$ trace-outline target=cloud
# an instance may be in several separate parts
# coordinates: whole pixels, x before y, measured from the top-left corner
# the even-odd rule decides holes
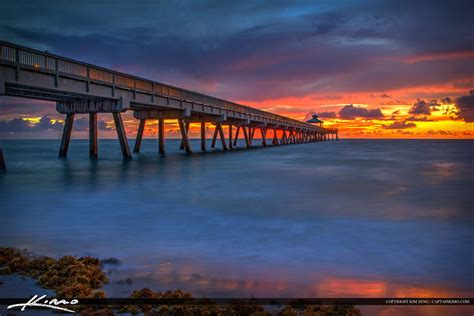
[[[8,120],[0,121],[0,131],[5,132],[28,132],[39,131],[58,130],[62,130],[63,126],[63,123],[52,120],[48,114],[41,117],[38,123],[33,123],[26,119],[19,117]]]
[[[73,129],[76,131],[87,131],[89,128],[89,118],[87,117],[79,117],[81,118],[77,118],[74,120]],[[106,131],[111,130],[114,128],[107,126],[106,122],[102,120],[97,120],[97,126],[99,130]]]
[[[474,122],[474,90],[470,90],[469,95],[463,96],[456,98],[455,103],[458,109],[458,116],[461,118],[466,122]]]
[[[430,115],[432,110],[437,110],[436,106],[439,106],[438,101],[434,99],[430,101],[429,102],[424,100],[418,99],[418,101],[413,104],[409,111],[410,114],[419,115]]]
[[[0,132],[33,132],[56,131],[62,131],[64,124],[63,122],[60,122],[51,118],[49,114],[47,114],[40,118],[39,123],[35,123],[20,117],[14,118],[10,120],[6,120],[0,121]],[[82,117],[78,119],[75,119],[73,127],[74,131],[87,131],[89,127],[89,121],[87,117]],[[98,129],[103,131],[107,131],[113,129],[110,127],[108,127],[106,122],[98,119]]]
[[[281,2],[241,1],[230,4],[204,1],[197,1],[186,4],[179,2],[122,2],[112,7],[106,0],[83,3],[37,0],[33,6],[26,2],[5,3],[0,14],[0,38],[85,61],[205,92],[228,99],[257,101],[293,96],[307,96],[317,91],[326,92],[369,91],[384,98],[384,92],[399,88],[444,83],[468,78],[474,70],[474,64],[451,53],[472,50],[471,17],[469,0],[453,3],[436,1],[428,6],[408,1],[381,1],[369,0],[355,3]],[[451,57],[408,64],[404,61],[411,56],[444,55]],[[156,12],[161,12],[161,18],[156,20]]]
[[[36,130],[62,130],[64,125],[63,123],[57,121],[53,122],[50,117],[49,115],[45,115],[40,119],[39,123],[35,124],[34,124],[32,128]]]
[[[430,130],[425,133],[428,135],[435,135],[452,136],[456,136],[458,133],[455,131],[437,130],[439,131]],[[464,132],[463,134],[465,134]]]
[[[389,125],[383,125],[383,128],[388,129],[395,129],[399,130],[403,129],[414,128],[416,127],[416,124],[414,123],[403,121],[396,121]]]
[[[453,99],[449,97],[444,97],[446,98],[442,98],[441,101],[443,104],[449,104],[453,103]]]
[[[366,118],[383,118],[384,116],[380,109],[379,108],[375,109],[368,109],[360,107],[356,107],[351,104],[349,105],[345,105],[339,112],[339,117],[343,119],[353,119],[357,117]]]
[[[6,121],[0,121],[0,131],[5,132],[21,132],[30,131],[32,128],[28,121],[21,118],[13,118],[13,119]]]
[[[332,112],[327,112],[327,111],[325,112],[320,112],[318,113],[319,117],[324,118],[335,118],[337,117],[336,113],[331,111]]]
[[[76,118],[74,121],[73,126],[73,130],[78,131],[87,131],[89,127],[89,119],[85,117],[80,117],[82,118]]]
[[[430,122],[435,120],[430,119],[426,116],[423,117],[411,116],[409,117],[404,121],[413,121],[417,122],[415,121],[422,122]]]

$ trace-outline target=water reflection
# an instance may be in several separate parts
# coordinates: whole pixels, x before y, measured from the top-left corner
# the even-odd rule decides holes
[[[24,247],[41,254],[56,256],[67,254],[119,258],[124,265],[112,268],[111,283],[106,290],[119,295],[128,295],[130,286],[119,284],[120,280],[132,278],[134,288],[149,286],[159,291],[179,287],[199,295],[218,296],[268,296],[359,295],[364,296],[457,294],[472,291],[472,224],[473,142],[447,141],[377,141],[345,140],[338,143],[320,143],[227,153],[198,154],[188,157],[178,150],[179,141],[167,142],[169,152],[164,159],[157,154],[156,140],[144,140],[142,153],[129,163],[123,163],[117,141],[100,140],[100,160],[88,160],[88,142],[73,140],[68,160],[57,160],[57,141],[4,141],[3,146],[9,158],[9,173],[1,179],[2,220],[0,224],[0,238],[4,245]]]

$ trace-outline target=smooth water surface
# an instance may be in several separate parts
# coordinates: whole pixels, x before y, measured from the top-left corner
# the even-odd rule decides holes
[[[198,153],[188,156],[178,150],[179,142],[171,139],[166,145],[169,152],[166,157],[159,157],[155,140],[144,140],[142,154],[134,154],[134,161],[123,163],[117,140],[99,140],[99,161],[89,160],[87,140],[72,140],[68,160],[57,159],[59,141],[55,140],[2,141],[9,172],[0,177],[1,220],[0,225],[1,245],[25,248],[40,254],[59,256],[68,254],[119,258],[123,263],[110,269],[111,283],[105,288],[109,296],[127,296],[132,290],[121,282],[125,278],[132,278],[132,289],[149,286],[156,290],[179,288],[190,291],[197,296],[264,296],[268,297],[319,296],[440,296],[473,295],[473,232],[474,142],[448,140],[343,140],[339,142],[314,143],[228,152]],[[200,148],[198,142],[193,141],[194,149]]]

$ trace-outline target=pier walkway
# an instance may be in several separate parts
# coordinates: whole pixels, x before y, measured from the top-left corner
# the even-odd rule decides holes
[[[333,140],[338,140],[338,129],[325,128],[229,101],[173,86],[81,62],[2,41],[0,41],[0,95],[55,101],[57,111],[66,115],[59,153],[59,157],[66,157],[76,113],[89,113],[90,156],[97,157],[98,153],[97,124],[97,113],[112,113],[117,133],[124,159],[132,159],[121,115],[123,111],[133,111],[133,117],[140,121],[134,151],[139,153],[146,120],[158,120],[159,153],[165,153],[165,141],[164,120],[178,120],[182,138],[181,149],[188,153],[192,153],[188,132],[191,123],[198,123],[201,127],[201,139],[200,150],[206,150],[206,124],[213,124],[214,130],[211,147],[215,147],[218,138],[224,151],[236,147],[239,134],[244,137],[246,148],[252,147],[256,129],[262,136],[262,146]],[[224,125],[228,128],[228,138],[224,132]]]

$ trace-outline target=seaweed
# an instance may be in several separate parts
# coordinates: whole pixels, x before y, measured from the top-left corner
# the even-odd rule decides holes
[[[106,298],[105,293],[99,289],[109,281],[103,269],[103,264],[119,264],[118,259],[112,258],[101,260],[88,256],[77,258],[73,256],[64,256],[58,259],[45,256],[36,256],[25,250],[9,247],[0,247],[0,274],[10,274],[14,273],[36,279],[39,286],[54,290],[57,296],[61,298]],[[361,312],[353,306],[298,306],[298,302],[284,307],[275,313],[271,313],[265,310],[263,306],[246,302],[235,301],[227,305],[217,305],[210,299],[196,299],[201,304],[140,305],[118,306],[77,306],[73,307],[82,315],[87,316],[103,315],[107,316],[122,313],[153,315],[170,315],[189,316],[193,315],[212,316],[265,316],[269,315],[292,316],[361,316]],[[132,292],[129,298],[152,299],[166,298],[175,299],[193,299],[192,293],[177,289],[160,292],[155,292],[147,287]],[[132,284],[132,280],[128,278],[121,283]]]

